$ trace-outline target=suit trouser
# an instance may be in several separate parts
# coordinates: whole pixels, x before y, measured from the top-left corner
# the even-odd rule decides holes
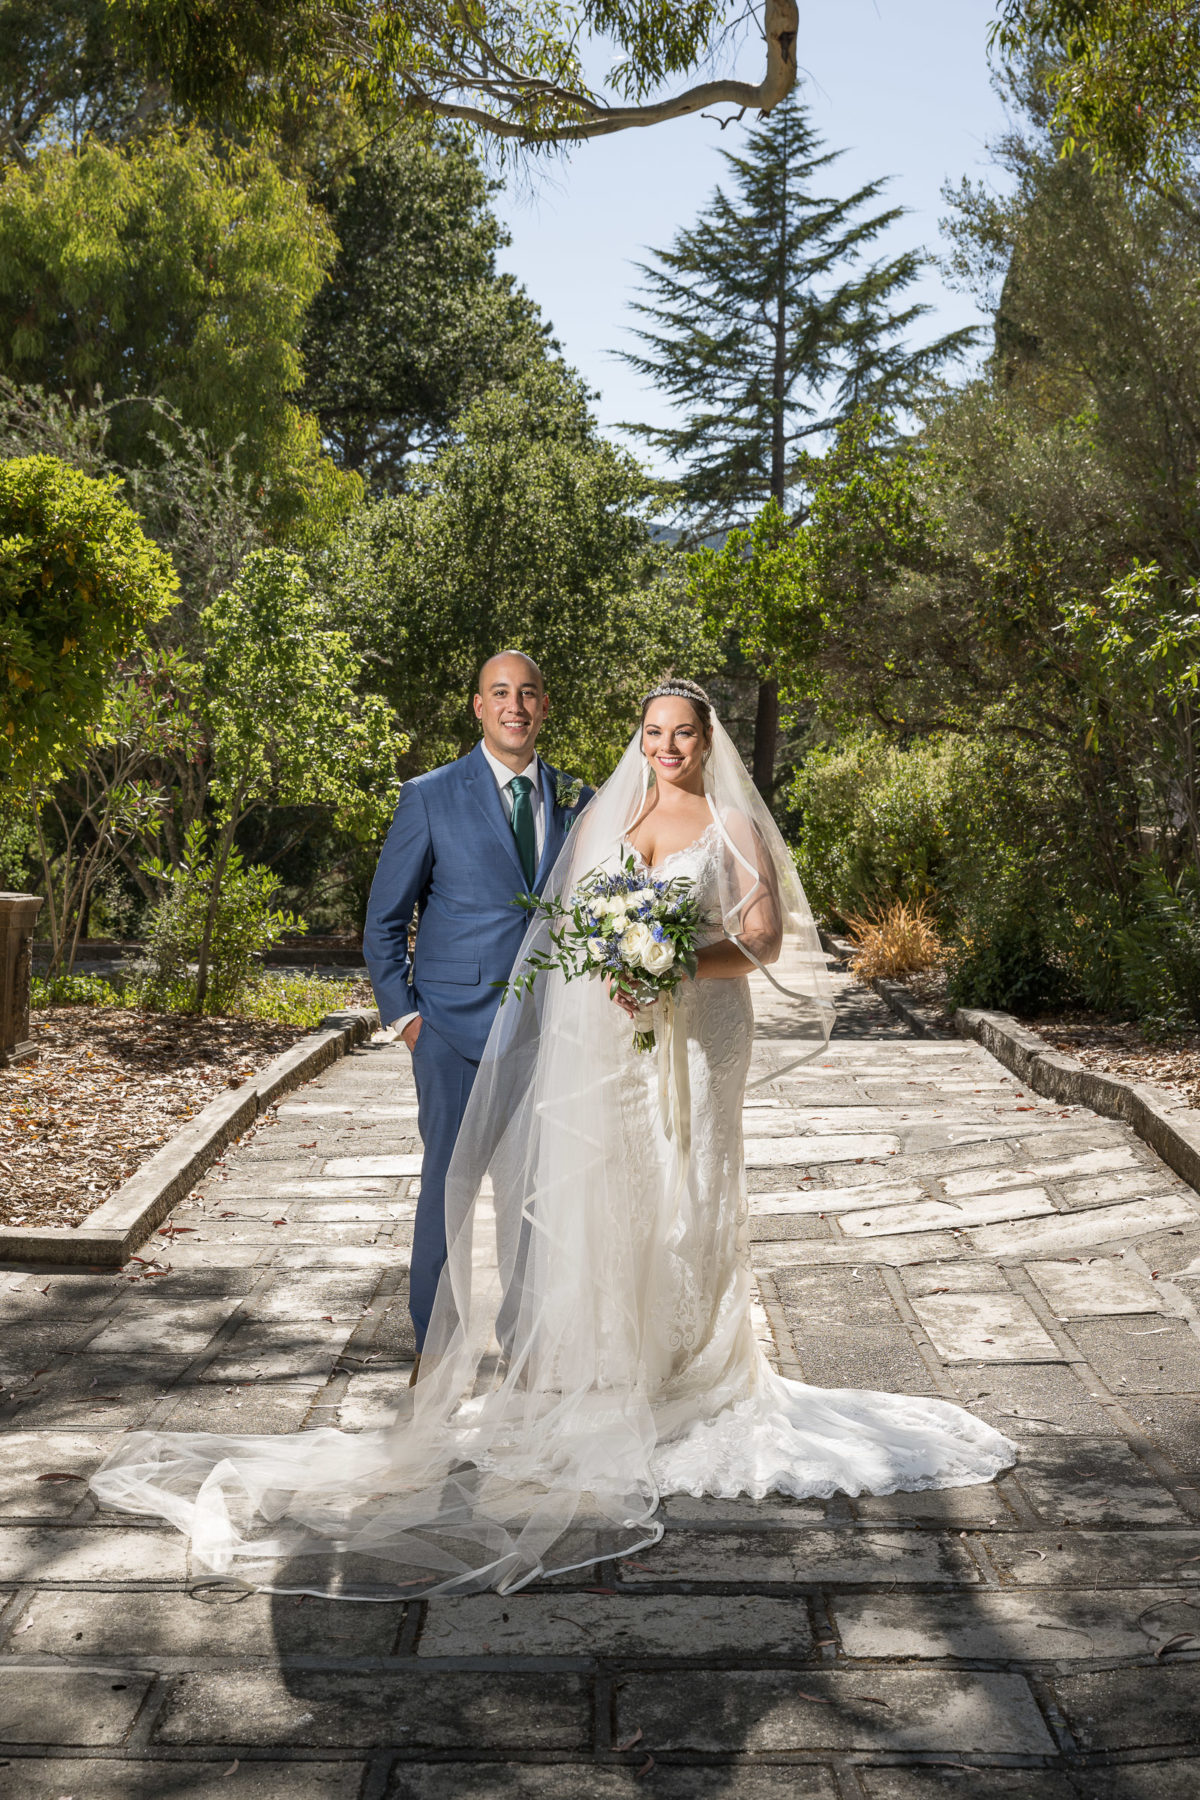
[[[414,1230],[409,1303],[418,1352],[422,1349],[432,1312],[437,1286],[447,1255],[445,1207],[445,1181],[450,1159],[479,1065],[478,1061],[462,1056],[423,1019],[412,1058],[418,1103],[418,1122],[424,1150]]]

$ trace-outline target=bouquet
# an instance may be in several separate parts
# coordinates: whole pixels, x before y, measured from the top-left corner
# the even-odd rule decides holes
[[[558,968],[568,981],[584,976],[606,977],[611,991],[626,995],[643,1014],[662,994],[673,992],[686,975],[695,975],[697,963],[695,942],[701,918],[691,881],[683,877],[660,881],[637,867],[631,854],[618,873],[595,869],[584,876],[568,899],[543,900],[526,894],[518,903],[551,921],[549,935],[553,950],[531,952],[519,973],[506,985],[503,997],[531,989],[539,973]],[[645,1017],[635,1021],[634,1046],[640,1052],[652,1050],[656,1040],[653,1025]]]

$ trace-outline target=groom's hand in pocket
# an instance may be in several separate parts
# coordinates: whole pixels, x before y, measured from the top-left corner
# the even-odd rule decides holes
[[[401,1033],[401,1038],[411,1053],[415,1048],[422,1026],[422,1021],[419,1015],[408,1022]]]

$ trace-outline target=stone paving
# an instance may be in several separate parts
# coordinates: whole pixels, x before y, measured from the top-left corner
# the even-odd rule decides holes
[[[1200,1202],[1125,1127],[1037,1099],[973,1043],[913,1039],[871,995],[842,982],[842,1026],[822,1063],[752,1095],[746,1118],[760,1330],[780,1368],[818,1384],[890,1387],[957,1398],[1019,1440],[1020,1464],[992,1487],[824,1503],[671,1501],[658,1547],[518,1594],[370,1605],[246,1594],[190,1575],[182,1539],[160,1525],[96,1511],[83,1480],[119,1432],[140,1425],[273,1433],[381,1421],[411,1362],[405,1268],[420,1151],[406,1051],[367,1045],[279,1106],[276,1123],[235,1148],[123,1273],[0,1272],[0,1796],[23,1800],[426,1800],[917,1800],[948,1792],[983,1800],[1184,1800],[1200,1791]]]

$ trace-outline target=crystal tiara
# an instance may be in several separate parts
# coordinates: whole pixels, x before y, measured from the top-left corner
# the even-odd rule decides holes
[[[679,697],[684,698],[694,703],[703,696],[697,695],[693,690],[679,683],[667,681],[657,686],[644,698],[643,705],[658,697]]]

